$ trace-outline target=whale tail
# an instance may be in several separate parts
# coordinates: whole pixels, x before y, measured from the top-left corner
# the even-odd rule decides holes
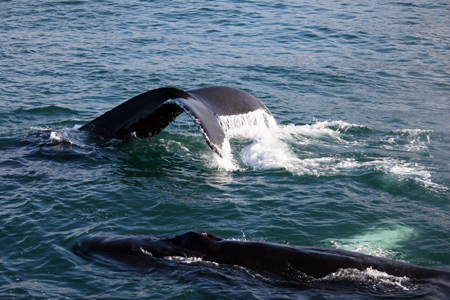
[[[247,92],[235,88],[220,86],[214,86],[185,91],[175,88],[159,88],[138,95],[103,114],[80,128],[80,130],[93,132],[98,135],[108,138],[124,139],[133,134],[140,138],[146,138],[154,136],[159,133],[182,113],[187,112],[197,125],[204,136],[209,147],[220,156],[223,157],[223,147],[226,136],[216,116],[224,116],[244,114],[261,109],[270,115],[270,112],[262,102]]]

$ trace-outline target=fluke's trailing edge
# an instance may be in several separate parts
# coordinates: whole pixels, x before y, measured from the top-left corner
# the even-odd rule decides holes
[[[289,280],[300,281],[309,278],[322,278],[341,269],[356,269],[361,271],[371,268],[399,277],[407,276],[412,279],[441,278],[446,282],[450,282],[450,272],[418,266],[398,261],[342,250],[313,247],[294,246],[270,243],[226,240],[207,232],[189,232],[182,235],[168,238],[162,238],[154,236],[97,236],[75,243],[72,248],[74,253],[85,258],[124,270],[135,271],[149,271],[160,259],[185,258],[196,258],[202,261],[242,267],[271,274]]]
[[[270,115],[269,111],[263,103],[255,97],[244,91],[229,87],[214,86],[186,91],[175,88],[160,88],[143,93],[125,102],[114,108],[80,128],[80,130],[89,131],[101,136],[108,138],[124,139],[133,133],[140,138],[152,137],[159,133],[183,112],[187,112],[193,119],[200,129],[208,144],[218,155],[222,156],[223,146],[226,136],[216,116],[226,116],[244,114],[261,109]]]

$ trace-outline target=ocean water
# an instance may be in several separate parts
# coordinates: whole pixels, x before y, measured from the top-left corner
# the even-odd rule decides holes
[[[344,249],[450,271],[450,4],[446,1],[399,0],[395,1],[145,1],[16,1],[0,1],[0,299],[347,299],[448,298],[449,286],[393,277],[370,269],[358,273],[348,269],[312,282],[285,282],[240,268],[183,262],[169,263],[146,274],[119,271],[80,258],[69,250],[76,240],[95,235],[116,234],[150,234],[169,236],[196,230],[209,231],[223,238]],[[259,112],[219,119],[231,143],[228,155],[221,159],[210,150],[193,121],[185,113],[153,139],[97,142],[95,138],[76,129],[128,99],[147,90],[167,86],[190,89],[211,85],[224,85],[243,89],[260,99],[273,114],[273,118]]]

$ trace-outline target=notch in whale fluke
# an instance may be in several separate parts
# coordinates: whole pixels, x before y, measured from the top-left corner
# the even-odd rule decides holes
[[[197,125],[204,136],[209,147],[220,156],[223,156],[223,146],[226,136],[216,116],[224,116],[244,114],[261,109],[270,115],[270,112],[262,102],[247,92],[235,88],[220,86],[213,86],[185,91],[171,87],[155,89],[138,95],[103,114],[80,128],[80,130],[89,131],[106,138],[124,139],[133,133],[140,138],[146,138],[154,136],[159,133],[182,113],[187,112]]]

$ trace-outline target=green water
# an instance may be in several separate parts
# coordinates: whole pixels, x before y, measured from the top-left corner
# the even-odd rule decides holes
[[[444,1],[339,1],[217,1],[213,2],[143,1],[38,1],[1,1],[0,6],[0,194],[0,299],[124,299],[129,298],[216,299],[355,299],[445,297],[445,292],[423,284],[374,280],[300,283],[283,282],[259,276],[255,271],[223,266],[168,264],[145,275],[119,271],[78,258],[69,249],[76,240],[99,234],[140,234],[173,235],[193,230],[209,231],[223,238],[345,249],[441,269],[450,270],[450,156],[449,143],[450,48],[449,5]],[[266,127],[261,124],[228,129],[232,157],[221,161],[209,148],[191,119],[185,113],[154,139],[130,141],[99,141],[75,129],[140,92],[164,86],[191,89],[209,85],[225,85],[244,89],[261,100],[272,113],[278,125]]]

